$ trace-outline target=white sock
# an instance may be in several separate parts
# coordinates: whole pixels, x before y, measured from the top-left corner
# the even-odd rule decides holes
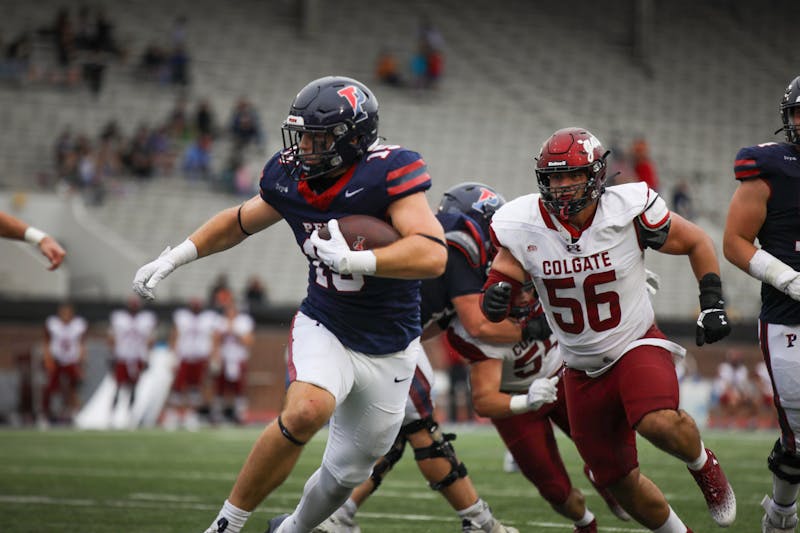
[[[225,533],[239,533],[249,517],[251,512],[243,510],[233,505],[226,499],[222,508],[208,530],[213,531],[217,531],[223,524],[219,522],[225,520],[228,526],[224,529]]]
[[[653,531],[653,533],[687,533],[687,528],[681,520],[670,507],[670,513],[665,523]]]
[[[588,525],[596,518],[587,507],[583,516],[580,520],[574,522],[575,526],[579,527],[583,527]]]
[[[457,511],[457,515],[462,519],[468,519],[470,520],[480,527],[482,527],[492,521],[494,517],[493,516],[491,510],[486,502],[479,498],[477,502],[471,506],[465,509]]]
[[[342,505],[341,509],[346,513],[348,517],[353,518],[357,512],[358,508],[355,502],[352,498],[348,498],[348,500]]]
[[[798,496],[798,492],[800,489],[800,485],[796,484],[792,484],[773,475],[773,501],[778,505],[784,507],[788,507],[794,504]]]
[[[708,460],[708,456],[703,442],[701,440],[701,452],[699,456],[694,461],[686,463],[689,469],[695,471],[700,471]]]

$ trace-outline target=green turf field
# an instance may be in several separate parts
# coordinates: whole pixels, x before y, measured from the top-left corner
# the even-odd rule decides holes
[[[118,533],[201,532],[210,523],[232,485],[239,468],[259,430],[253,429],[207,429],[196,433],[152,431],[127,432],[29,431],[0,431],[0,532],[42,532]],[[502,472],[502,443],[490,427],[460,428],[455,446],[483,498],[489,502],[498,518],[524,532],[571,532],[571,524],[554,513],[522,475]],[[460,532],[455,515],[440,496],[427,488],[408,451],[399,465],[362,509],[359,520],[364,532]],[[771,479],[766,469],[766,458],[777,435],[773,433],[704,432],[705,443],[717,453],[735,489],[739,505],[737,522],[728,531],[755,533],[760,531],[760,500],[771,488]],[[675,511],[698,533],[719,530],[709,517],[701,495],[683,464],[639,441],[641,469],[663,489]],[[262,532],[270,516],[291,510],[296,503],[306,477],[319,465],[325,434],[321,434],[308,445],[292,477],[253,513],[244,532]],[[574,483],[586,494],[589,506],[598,516],[601,532],[646,531],[634,525],[618,521],[610,514],[583,475],[580,462],[571,442],[562,437],[559,443]]]

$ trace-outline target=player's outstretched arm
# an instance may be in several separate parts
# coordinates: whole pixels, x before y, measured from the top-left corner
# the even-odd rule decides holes
[[[459,296],[452,298],[452,303],[460,321],[469,335],[482,341],[498,344],[513,343],[520,341],[522,337],[522,330],[519,324],[508,319],[497,323],[491,322],[482,313],[480,305],[481,293],[477,293]]]
[[[54,270],[59,267],[65,257],[66,253],[62,246],[52,237],[34,227],[29,225],[17,218],[4,212],[0,212],[0,236],[11,239],[20,240],[24,240],[38,247],[42,254],[47,258],[50,263],[49,270]]]
[[[136,273],[133,284],[133,291],[150,301],[155,298],[154,290],[157,284],[178,267],[199,258],[228,249],[240,243],[248,236],[264,229],[283,218],[278,212],[257,195],[240,205],[223,210],[215,215],[194,232],[182,243],[173,248],[168,246],[158,258],[143,266]]]

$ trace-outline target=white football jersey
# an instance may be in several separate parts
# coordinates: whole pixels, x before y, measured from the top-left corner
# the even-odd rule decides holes
[[[240,341],[239,337],[252,333],[254,329],[254,322],[251,316],[240,312],[231,322],[224,316],[220,317],[217,326],[217,332],[221,335],[220,354],[226,377],[230,379],[236,379],[239,377],[240,363],[247,360],[250,354],[249,348]]]
[[[207,359],[210,355],[213,345],[213,337],[220,316],[214,311],[206,310],[196,314],[187,309],[183,308],[175,311],[173,317],[174,325],[177,331],[177,337],[175,350],[179,358],[189,361]]]
[[[157,323],[156,315],[150,311],[140,311],[133,315],[128,310],[114,310],[110,317],[110,333],[114,340],[114,357],[119,360],[127,361],[146,360],[150,343],[153,337]]]
[[[501,392],[527,392],[530,385],[534,380],[553,376],[562,365],[563,361],[558,345],[553,336],[544,341],[520,341],[516,343],[500,344],[487,343],[470,336],[456,316],[450,324],[454,334],[477,349],[485,356],[492,359],[499,359],[503,361],[502,374],[500,388]]]
[[[501,245],[515,257],[532,278],[567,365],[573,368],[591,371],[606,367],[622,356],[630,343],[641,338],[654,323],[654,312],[646,290],[644,252],[640,245],[634,221],[638,217],[649,229],[665,228],[671,214],[663,200],[643,182],[609,187],[600,198],[595,216],[581,232],[566,226],[549,214],[537,194],[526,195],[507,203],[496,212],[492,220],[492,228]]]
[[[77,316],[73,317],[69,322],[64,322],[57,316],[51,316],[47,318],[45,325],[49,335],[49,348],[54,359],[62,365],[73,364],[78,362],[80,358],[80,346],[82,337],[87,332],[88,324],[84,318]]]

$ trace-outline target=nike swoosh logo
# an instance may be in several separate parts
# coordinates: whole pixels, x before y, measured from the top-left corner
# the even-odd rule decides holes
[[[345,191],[345,197],[348,198],[349,198],[363,191],[364,189],[363,187],[352,191],[348,190]]]
[[[395,376],[394,381],[395,383],[399,383],[407,380],[411,378],[408,377],[402,379],[400,379],[396,377]]]

